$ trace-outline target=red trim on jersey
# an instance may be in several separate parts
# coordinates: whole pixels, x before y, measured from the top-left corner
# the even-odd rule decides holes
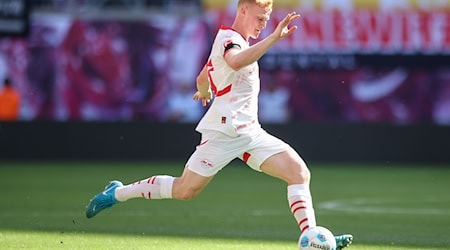
[[[249,159],[251,155],[250,153],[246,152],[243,154],[243,160],[246,164]]]
[[[237,31],[231,27],[225,25],[221,25],[220,30],[231,30],[239,34],[239,36],[240,34],[242,38],[247,41],[247,39],[241,34]]]
[[[231,30],[235,31],[233,28],[225,25],[221,25],[220,28],[220,30]]]
[[[232,87],[232,84],[227,85],[225,88],[224,88],[218,91],[217,90],[216,96],[218,97],[226,94],[230,92]]]
[[[214,82],[212,77],[211,76],[211,71],[214,71],[214,67],[212,63],[212,61],[213,60],[209,59],[206,65],[207,69],[208,67],[207,73],[209,81],[211,86],[211,90],[213,91],[213,94],[216,94],[217,90],[217,88]]]
[[[214,82],[211,76],[211,71],[215,70],[212,64],[212,60],[210,59],[209,59],[206,65],[208,69],[207,72],[208,77],[211,87],[212,92],[218,97],[226,94],[230,92],[232,87],[232,84],[227,85],[226,87],[220,90],[217,90],[217,87]]]

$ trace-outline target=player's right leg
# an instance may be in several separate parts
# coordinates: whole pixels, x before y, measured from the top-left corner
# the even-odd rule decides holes
[[[169,199],[188,200],[193,198],[199,194],[209,183],[218,171],[224,167],[241,153],[240,147],[248,144],[248,139],[237,140],[218,132],[202,133],[202,142],[191,156],[188,161],[182,175],[177,178],[165,175],[156,175],[146,179],[124,186],[119,182],[115,182],[117,185],[96,195],[91,201],[87,208],[86,215],[89,219],[94,216],[104,209],[109,208],[116,204],[133,198],[158,199]]]
[[[158,199],[171,199],[188,200],[193,198],[199,194],[208,184],[212,180],[213,176],[208,177],[202,176],[186,168],[181,176],[177,178],[166,175],[156,175],[146,179],[132,183],[128,185],[124,185],[118,181],[112,181],[104,190],[93,197],[88,204],[86,211],[86,215],[88,218],[92,218],[104,209],[109,208],[118,203],[126,201],[133,198]]]
[[[141,197],[147,199],[167,199],[172,197],[172,188],[175,177],[164,175],[157,175],[143,180],[132,183],[128,185],[124,185],[119,181],[112,181],[104,190],[93,197],[86,208],[86,214],[87,218],[91,218],[107,208],[110,208],[120,202],[123,202],[130,199]]]
[[[193,198],[199,194],[210,182],[215,174],[230,161],[233,159],[234,155],[223,153],[231,150],[222,150],[222,143],[217,144],[212,140],[203,139],[205,142],[198,146],[196,150],[190,157],[182,175],[177,178],[166,175],[156,175],[140,181],[127,185],[122,185],[122,183],[115,181],[116,184],[112,187],[108,187],[93,198],[87,207],[86,215],[89,219],[94,216],[104,209],[109,208],[118,203],[126,201],[133,198],[158,199],[171,199],[188,200]],[[231,147],[229,143],[227,145]]]
[[[115,190],[115,198],[121,202],[134,198],[138,198],[140,197],[151,200],[160,199],[169,199],[188,200],[193,198],[199,194],[208,184],[212,180],[213,176],[207,177],[198,174],[190,170],[186,167],[183,173],[180,177],[175,177],[164,175],[156,175],[151,177],[125,186],[119,187]]]
[[[173,189],[172,193],[173,199],[184,200],[189,200],[197,196],[210,182],[214,176],[204,176],[190,170],[187,165],[181,177],[174,179]]]

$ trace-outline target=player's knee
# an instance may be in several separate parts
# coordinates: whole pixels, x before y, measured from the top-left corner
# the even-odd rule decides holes
[[[297,167],[292,167],[290,172],[287,174],[286,179],[287,179],[286,182],[290,184],[309,183],[311,178],[311,174],[308,168],[303,166],[301,167],[295,166]]]
[[[299,174],[299,180],[300,180],[304,182],[309,182],[311,178],[311,174],[308,168],[304,167],[300,169]]]

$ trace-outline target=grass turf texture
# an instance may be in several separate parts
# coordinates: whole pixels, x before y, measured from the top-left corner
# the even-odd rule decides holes
[[[213,181],[200,196],[191,201],[181,201],[169,200],[151,201],[140,199],[131,200],[103,212],[91,219],[86,219],[84,214],[87,203],[92,196],[103,189],[109,180],[118,179],[128,183],[157,174],[180,175],[183,163],[158,162],[138,163],[18,163],[0,162],[0,186],[3,194],[0,203],[0,245],[2,249],[52,249],[56,248],[79,249],[297,249],[298,230],[295,221],[289,211],[286,198],[286,188],[283,182],[251,170],[239,162],[234,162],[218,174]],[[381,166],[310,164],[313,176],[312,190],[318,224],[327,227],[336,234],[353,233],[356,240],[350,249],[448,249],[450,242],[448,235],[450,224],[450,181],[450,168],[443,166]]]

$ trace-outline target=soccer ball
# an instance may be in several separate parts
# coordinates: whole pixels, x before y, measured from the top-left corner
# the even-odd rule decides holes
[[[301,234],[298,242],[300,250],[336,250],[336,243],[335,238],[332,232],[326,228],[321,226],[318,226],[309,228]]]

